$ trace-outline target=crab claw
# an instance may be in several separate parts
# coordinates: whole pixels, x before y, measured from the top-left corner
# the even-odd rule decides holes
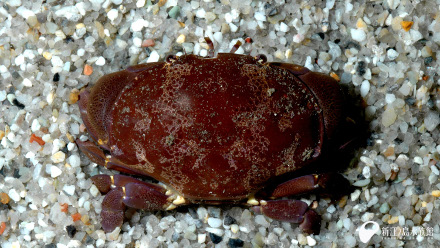
[[[117,227],[122,225],[124,217],[124,212],[126,206],[138,209],[155,210],[161,210],[170,209],[176,206],[171,202],[175,199],[167,195],[165,189],[158,185],[144,182],[128,176],[120,175],[109,176],[107,175],[97,175],[92,177],[92,180],[101,193],[107,193],[103,201],[102,206],[101,219],[102,217],[102,226],[105,232],[111,232]]]
[[[122,187],[116,187],[107,193],[102,203],[102,207],[101,216],[102,222],[101,220],[102,227],[105,232],[109,232],[113,231],[116,227],[120,227],[123,223],[124,217],[125,206],[122,200],[124,193]]]
[[[168,196],[157,191],[142,184],[132,183],[128,183],[125,187],[125,196],[123,200],[124,204],[127,206],[138,209],[143,209],[152,211],[155,210],[162,210],[167,208],[171,204],[168,200]]]
[[[300,224],[300,228],[305,232],[309,234],[319,234],[320,230],[321,222],[321,217],[312,209],[304,202],[299,200],[290,200],[274,200],[265,202],[262,205],[253,207],[254,212],[261,213],[270,218],[282,221]]]

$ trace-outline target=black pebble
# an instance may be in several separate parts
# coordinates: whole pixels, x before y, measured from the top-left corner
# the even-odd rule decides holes
[[[54,82],[58,82],[60,80],[60,76],[59,73],[55,73],[53,79]]]
[[[227,226],[234,224],[238,223],[237,222],[234,218],[229,215],[226,215],[224,219],[224,225],[229,225]]]
[[[68,153],[68,150],[67,145],[62,148],[61,149],[62,152],[66,154]]]
[[[72,225],[68,225],[70,226],[66,226],[66,230],[68,234],[69,237],[72,238],[74,237],[77,231],[76,227]]]
[[[14,169],[13,177],[16,178],[20,178],[19,169]]]
[[[417,195],[421,195],[424,194],[424,190],[421,188],[422,187],[418,185],[414,187],[414,190]]]
[[[276,8],[274,8],[269,12],[268,16],[274,16],[278,14],[278,12]]]
[[[229,239],[228,244],[228,245],[230,248],[243,247],[244,243],[245,242],[239,239]]]
[[[91,244],[94,243],[94,239],[88,235],[87,235],[85,239],[85,243],[87,244]]]
[[[365,66],[365,62],[363,61],[361,61],[358,63],[357,70],[359,76],[363,76],[366,72]]]
[[[433,57],[431,56],[427,57],[424,59],[424,61],[425,65],[429,65],[433,60]]]
[[[21,103],[16,99],[15,98],[12,102],[14,105],[21,109],[24,109],[25,107],[25,105]]]
[[[415,103],[416,102],[414,98],[412,97],[407,97],[405,100],[406,104],[410,105],[408,106],[413,106]]]
[[[71,36],[67,35],[65,41],[67,43],[73,42],[74,40]]]
[[[56,248],[56,245],[52,243],[51,244],[47,244],[43,247],[46,248]]]
[[[222,241],[222,237],[219,236],[212,233],[209,233],[209,236],[214,244],[217,244],[221,242]]]

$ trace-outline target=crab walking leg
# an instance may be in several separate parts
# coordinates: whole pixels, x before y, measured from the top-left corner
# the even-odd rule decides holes
[[[319,193],[323,195],[327,195],[337,197],[342,196],[348,194],[351,188],[349,181],[340,174],[336,173],[326,173],[322,174],[316,174],[308,175],[296,178],[283,183],[277,186],[269,193],[268,197],[272,199],[284,197],[288,196],[299,195],[307,193],[315,192]]]
[[[174,195],[166,195],[166,189],[158,185],[144,182],[128,176],[120,175],[111,176],[105,175],[97,175],[91,178],[93,182],[102,193],[107,193],[103,201],[102,206],[101,219],[102,217],[102,226],[105,232],[111,232],[117,227],[122,225],[123,221],[124,211],[126,206],[138,209],[143,209],[151,211],[173,209],[177,205],[185,202]]]
[[[297,200],[287,199],[289,200],[280,200],[260,201],[261,206],[255,206],[252,208],[254,212],[263,214],[273,219],[288,222],[294,223],[298,223],[301,229],[305,232],[309,234],[319,234],[320,230],[321,222],[321,217],[303,201]]]

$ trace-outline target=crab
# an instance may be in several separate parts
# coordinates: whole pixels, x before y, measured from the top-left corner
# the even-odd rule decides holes
[[[250,207],[256,212],[277,220],[298,223],[304,232],[318,234],[321,227],[321,216],[315,211],[316,203],[309,204],[291,197],[311,192],[338,195],[345,194],[351,184],[341,174],[330,172],[297,176],[297,172],[320,161],[344,146],[339,138],[345,126],[344,107],[344,98],[339,85],[332,77],[311,71],[304,67],[290,63],[268,62],[264,55],[254,56],[235,54],[241,43],[236,44],[230,53],[220,53],[215,56],[213,42],[208,38],[209,51],[207,58],[194,55],[170,56],[165,61],[138,65],[101,77],[91,90],[83,90],[80,94],[79,106],[82,119],[92,141],[77,141],[79,148],[95,163],[123,173],[112,176],[100,174],[91,178],[99,190],[106,195],[102,203],[101,224],[105,232],[110,232],[123,224],[125,207],[152,211],[173,209],[179,206],[191,204],[242,204]],[[161,183],[144,182],[140,176],[154,179]]]

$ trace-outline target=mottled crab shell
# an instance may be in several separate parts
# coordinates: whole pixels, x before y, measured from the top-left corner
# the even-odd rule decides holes
[[[243,199],[265,186],[271,179],[296,170],[317,159],[338,124],[341,114],[341,94],[338,84],[328,76],[310,72],[306,68],[291,64],[267,63],[250,56],[233,54],[218,54],[217,58],[205,58],[193,55],[184,55],[169,63],[161,62],[131,67],[124,71],[102,77],[92,90],[88,99],[86,124],[94,140],[110,153],[113,161],[118,161],[120,169],[150,176],[172,188],[190,201],[207,200],[238,200]]]

